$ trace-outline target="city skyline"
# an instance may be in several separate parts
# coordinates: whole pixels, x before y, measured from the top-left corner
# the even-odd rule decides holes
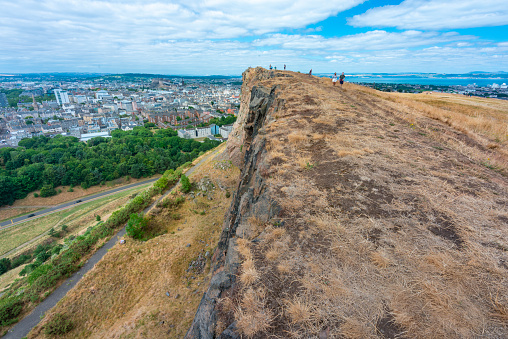
[[[78,72],[123,73],[130,72],[193,75],[238,75],[248,67],[273,65],[281,69],[285,63],[292,70],[306,72],[311,68],[317,73],[338,71],[359,72],[411,72],[464,73],[472,71],[508,71],[508,65],[508,7],[499,0],[473,1],[437,0],[373,1],[354,0],[328,1],[250,1],[240,4],[226,0],[206,1],[102,1],[22,0],[15,3],[0,0],[3,9],[0,15],[0,73]]]

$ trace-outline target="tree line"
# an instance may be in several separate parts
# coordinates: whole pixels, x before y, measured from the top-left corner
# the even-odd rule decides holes
[[[114,130],[110,138],[96,137],[85,143],[74,137],[57,135],[53,138],[42,136],[20,140],[18,148],[0,148],[0,206],[11,204],[17,199],[22,199],[29,193],[40,189],[46,195],[56,194],[54,188],[58,186],[75,186],[80,185],[84,188],[100,184],[128,175],[134,178],[146,177],[158,173],[163,173],[168,169],[175,169],[179,166],[196,158],[199,154],[217,146],[219,142],[206,139],[203,143],[190,139],[184,139],[177,136],[177,132],[167,129],[158,130],[154,133],[143,127],[137,127],[131,131]]]

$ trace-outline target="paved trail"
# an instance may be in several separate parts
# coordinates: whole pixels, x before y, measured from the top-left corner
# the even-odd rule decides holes
[[[44,316],[44,314],[56,305],[80,280],[88,271],[94,267],[96,263],[100,261],[105,254],[116,244],[119,239],[125,235],[125,225],[121,230],[108,241],[105,245],[95,252],[92,256],[83,266],[80,270],[75,273],[69,278],[41,303],[28,315],[14,326],[6,335],[1,338],[6,339],[20,339],[28,335],[32,328],[36,326]],[[197,163],[185,173],[188,176],[205,161],[217,153],[218,150],[216,149]],[[146,213],[156,205],[158,201],[159,201],[168,195],[178,184],[178,183],[172,187],[162,196],[142,212]],[[146,181],[142,183],[148,183]]]

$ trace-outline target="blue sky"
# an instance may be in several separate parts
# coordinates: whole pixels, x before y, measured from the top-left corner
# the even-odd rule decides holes
[[[0,73],[53,72],[135,72],[198,75],[222,74],[227,75],[238,75],[248,67],[273,65],[281,69],[285,63],[292,70],[306,72],[312,68],[315,73],[338,72],[356,73],[365,72],[422,72],[459,73],[473,71],[508,71],[508,5],[506,0],[420,0],[390,1],[370,0],[247,0],[241,1],[219,0],[0,0]]]

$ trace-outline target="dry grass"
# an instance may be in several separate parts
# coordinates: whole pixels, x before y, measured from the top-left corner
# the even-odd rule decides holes
[[[241,332],[248,337],[251,337],[256,334],[269,328],[274,317],[270,309],[265,307],[265,296],[263,290],[254,290],[250,288],[243,293],[243,298],[240,306],[236,308],[234,313],[237,325]]]
[[[453,96],[431,100],[434,94],[423,97],[381,93],[350,84],[342,88],[331,88],[329,81],[291,73],[295,78],[269,79],[262,85],[281,85],[279,97],[285,100],[284,109],[277,112],[277,121],[266,126],[262,137],[267,139],[268,159],[277,159],[265,178],[271,194],[282,210],[276,220],[269,220],[259,243],[254,244],[237,238],[238,249],[245,261],[246,268],[256,267],[256,278],[245,282],[240,279],[238,297],[230,301],[243,334],[258,337],[319,337],[323,332],[329,337],[365,338],[386,337],[428,338],[507,337],[508,283],[508,242],[508,180],[500,173],[506,164],[505,147],[507,104],[498,100],[479,100]],[[257,306],[248,311],[244,304],[247,294],[263,290]],[[256,316],[268,311],[273,321],[257,320],[262,325],[250,326]]]
[[[286,312],[291,320],[292,323],[297,324],[306,323],[311,321],[313,316],[314,310],[313,312],[312,306],[305,301],[301,298],[297,298],[293,300],[286,301]]]

